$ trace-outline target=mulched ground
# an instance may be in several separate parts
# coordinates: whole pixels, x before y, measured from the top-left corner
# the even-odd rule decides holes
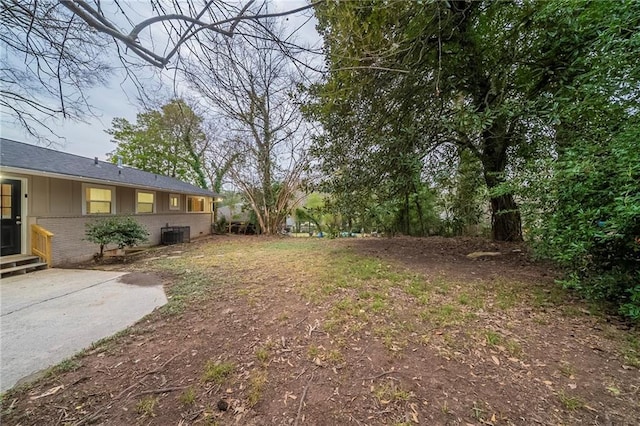
[[[557,274],[547,265],[531,261],[524,247],[478,239],[412,238],[373,238],[332,240],[219,236],[186,245],[154,250],[128,264],[102,265],[98,267],[134,271],[132,284],[143,285],[151,274],[163,276],[172,302],[114,338],[101,342],[75,359],[63,364],[35,384],[10,391],[2,397],[2,425],[98,424],[191,425],[237,424],[244,425],[412,425],[518,425],[547,424],[640,425],[639,330],[560,290],[554,282]],[[500,255],[468,259],[467,253],[500,251]],[[371,266],[379,269],[379,276],[354,273]]]

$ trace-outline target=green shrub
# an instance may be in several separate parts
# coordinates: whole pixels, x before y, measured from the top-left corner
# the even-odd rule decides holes
[[[221,215],[215,224],[215,229],[216,233],[226,233],[228,230],[228,222],[225,216]]]
[[[129,247],[139,244],[148,240],[148,231],[141,225],[131,217],[115,216],[102,219],[87,223],[85,232],[86,240],[100,245],[99,258],[103,257],[104,249],[108,244],[115,244],[118,248]]]
[[[637,145],[640,140],[640,124],[628,127],[602,143],[576,143],[559,157],[553,182],[557,192],[555,209],[543,226],[541,245],[544,252],[565,267],[568,273],[563,283],[568,287],[577,289],[589,298],[611,301],[618,306],[622,314],[636,320],[640,319],[640,150]]]

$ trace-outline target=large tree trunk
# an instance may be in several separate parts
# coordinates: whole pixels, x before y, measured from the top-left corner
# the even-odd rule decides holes
[[[507,163],[507,149],[509,145],[509,135],[506,120],[496,120],[493,125],[483,133],[483,151],[481,157],[485,181],[490,192],[499,185],[505,182],[505,171]],[[492,239],[499,241],[522,241],[521,215],[512,193],[507,193],[497,196],[491,196],[490,200],[492,217],[491,221],[492,229]]]
[[[506,194],[491,198],[492,220],[492,236],[494,240],[501,241],[522,241],[521,217],[516,203],[512,194]]]
[[[522,241],[521,215],[512,193],[504,194],[490,197],[491,213],[492,239],[499,241]],[[504,172],[504,167],[500,170],[492,169],[493,161],[486,165],[483,161],[485,181],[490,192],[500,184],[504,182],[504,178],[502,176]]]

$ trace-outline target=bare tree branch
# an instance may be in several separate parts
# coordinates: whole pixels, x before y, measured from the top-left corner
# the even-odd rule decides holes
[[[320,0],[298,8],[276,13],[245,14],[255,0],[248,1],[234,17],[219,19],[212,22],[205,22],[201,20],[205,12],[211,9],[212,2],[207,3],[203,9],[194,17],[182,14],[165,14],[152,17],[138,23],[127,35],[120,31],[96,9],[83,0],[60,0],[60,3],[81,18],[90,26],[122,42],[136,54],[148,63],[161,68],[167,65],[182,45],[202,31],[207,30],[219,33],[232,38],[238,25],[243,21],[259,21],[271,18],[285,16],[301,12],[313,8],[325,0]],[[145,29],[156,23],[166,21],[177,21],[191,24],[179,37],[178,40],[166,56],[159,55],[141,45],[139,41],[139,34]],[[227,29],[223,27],[230,23]]]
[[[234,154],[237,160],[229,168],[229,176],[234,185],[239,188],[254,212],[262,232],[269,234],[277,233],[283,225],[292,205],[292,201],[299,190],[307,163],[306,144],[309,140],[305,123],[297,106],[298,95],[296,88],[301,76],[292,68],[290,58],[280,51],[274,41],[260,38],[252,39],[251,46],[243,40],[222,40],[223,50],[211,36],[204,35],[199,47],[189,58],[182,71],[193,90],[199,93],[210,104],[210,109],[222,114],[229,125],[225,146],[226,152]],[[275,35],[279,33],[274,22],[262,21]]]

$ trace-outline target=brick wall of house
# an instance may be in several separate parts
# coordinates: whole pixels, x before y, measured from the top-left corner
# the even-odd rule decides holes
[[[42,227],[54,234],[52,242],[53,260],[53,266],[57,266],[89,260],[100,250],[97,245],[84,240],[85,224],[96,219],[93,217],[78,216],[74,217],[38,217],[35,222]],[[190,226],[190,238],[195,238],[210,234],[212,217],[211,213],[186,213],[174,214],[132,215],[137,221],[147,228],[150,234],[148,244],[155,245],[160,244],[161,228],[167,225],[172,226]]]

